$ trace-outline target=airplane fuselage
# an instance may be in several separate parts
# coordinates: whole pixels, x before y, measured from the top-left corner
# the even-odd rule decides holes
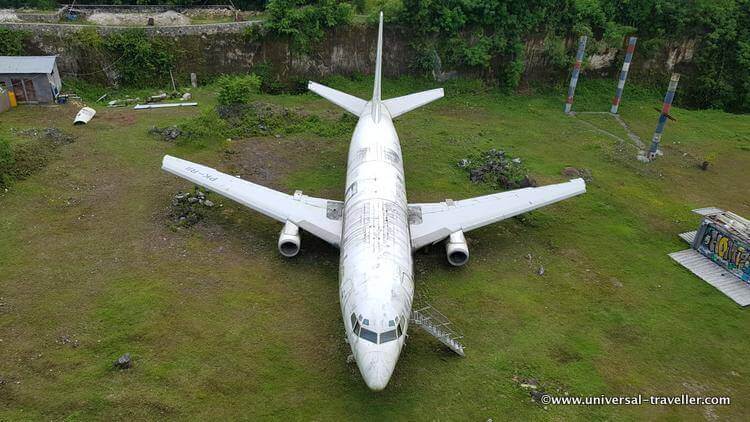
[[[352,137],[348,158],[340,259],[340,302],[347,338],[358,366],[368,386],[374,390],[382,390],[388,383],[404,343],[410,315],[414,290],[411,245],[401,148],[392,120],[386,108],[381,106],[379,119],[373,119],[371,112],[361,115]],[[373,108],[368,104],[366,110]]]

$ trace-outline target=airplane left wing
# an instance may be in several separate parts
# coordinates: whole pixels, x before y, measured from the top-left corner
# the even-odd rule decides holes
[[[307,196],[298,191],[293,196],[267,188],[218,171],[212,168],[174,157],[165,154],[163,160],[162,169],[173,174],[237,202],[276,220],[283,223],[289,221],[295,224],[301,228],[335,246],[339,246],[341,237],[341,202]]]
[[[439,203],[409,204],[410,226],[412,245],[413,250],[435,243],[448,237],[453,233],[461,230],[465,232],[515,216],[586,192],[586,187],[583,179],[574,179],[569,182],[533,188],[527,188],[504,192],[458,201],[447,200]]]

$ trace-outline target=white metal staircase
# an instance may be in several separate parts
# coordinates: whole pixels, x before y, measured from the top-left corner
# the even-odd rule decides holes
[[[459,333],[448,319],[444,315],[434,308],[428,305],[412,311],[411,322],[420,327],[425,331],[436,338],[442,343],[459,355],[465,357],[464,346],[458,341],[464,336]]]

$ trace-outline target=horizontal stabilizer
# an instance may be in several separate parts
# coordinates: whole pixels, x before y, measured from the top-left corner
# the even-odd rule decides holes
[[[444,96],[444,92],[442,88],[434,89],[394,98],[383,101],[392,118],[394,118],[427,104]]]
[[[356,97],[328,87],[311,81],[308,84],[308,89],[358,117],[361,115],[367,103],[366,101]]]

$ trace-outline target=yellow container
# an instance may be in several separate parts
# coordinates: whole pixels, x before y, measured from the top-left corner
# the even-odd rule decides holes
[[[9,100],[11,108],[12,107],[16,107],[17,105],[17,101],[15,95],[13,91],[8,91]]]

